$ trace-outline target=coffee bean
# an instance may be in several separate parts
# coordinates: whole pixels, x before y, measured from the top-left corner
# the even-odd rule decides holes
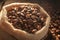
[[[11,13],[14,13],[17,12],[13,9],[12,8]]]
[[[27,8],[22,9],[25,11],[23,12],[27,12]]]
[[[39,30],[41,29],[41,25],[37,25],[36,29],[37,27],[37,30]]]
[[[15,7],[14,6],[11,10],[7,10],[7,14],[8,20],[11,24],[12,22],[12,25],[16,28],[23,30],[29,33],[33,33],[32,34],[36,32],[42,28],[45,24],[46,19],[45,16],[47,15],[43,14],[45,15],[39,15],[43,13],[40,13],[40,10],[36,7],[32,5],[25,5],[23,6],[22,4],[21,6]],[[42,17],[41,18],[41,16],[42,16]],[[44,17],[43,18],[43,16],[44,16]]]
[[[34,33],[38,30],[34,29],[33,28],[32,33]]]
[[[16,19],[12,19],[12,21],[13,23],[19,21]]]
[[[9,22],[11,22],[11,19],[8,19]]]
[[[60,40],[59,39],[56,35],[56,40]]]
[[[37,17],[34,15],[32,15],[31,18],[34,19]]]
[[[55,26],[51,25],[51,29],[52,28]]]
[[[54,33],[51,35],[56,36],[56,34]]]
[[[25,15],[23,13],[19,13],[23,16]]]
[[[16,7],[13,9],[17,11],[19,9]]]
[[[33,11],[32,14],[36,15],[38,13],[35,11]]]
[[[8,16],[8,18],[12,18],[12,16]]]
[[[35,8],[34,10],[37,11],[39,10]]]
[[[58,35],[58,38],[60,38],[60,35]]]
[[[56,37],[56,39],[55,40],[60,40],[60,38],[57,36],[60,35],[60,27],[59,26],[60,26],[60,19],[59,19],[59,16],[60,14],[57,12],[50,14],[51,15],[51,24],[50,25],[51,26],[50,29],[52,31],[52,28],[55,31],[51,33],[55,35],[54,37]],[[54,28],[54,29],[53,28]]]
[[[17,14],[19,15],[21,12],[18,11]]]
[[[24,22],[26,22],[25,18],[23,21]]]
[[[11,17],[14,19],[17,17],[13,16]]]
[[[29,14],[26,14],[26,18],[30,18],[31,14],[27,13]]]
[[[25,22],[25,27],[28,28],[28,26]]]
[[[38,21],[35,19],[34,18],[33,23],[36,23]]]
[[[29,14],[31,13],[27,11],[26,13]]]
[[[19,22],[23,23],[22,19],[19,19]]]
[[[23,13],[24,11],[25,10],[20,11]]]
[[[26,10],[31,13],[32,11],[29,9],[30,10]]]
[[[44,18],[41,18],[42,21],[44,21]]]
[[[58,34],[60,34],[60,31],[57,32],[56,30],[57,35]]]
[[[60,30],[57,29],[56,32],[59,32]]]
[[[52,28],[52,31],[56,31],[56,28]]]
[[[51,31],[52,34],[56,32],[55,31]]]
[[[60,30],[60,25],[59,28]]]
[[[54,26],[58,26],[58,24],[54,23],[53,24]]]
[[[17,11],[20,11],[21,13],[22,9],[21,6],[20,8],[19,6]]]
[[[35,14],[38,16],[40,16],[40,13]]]

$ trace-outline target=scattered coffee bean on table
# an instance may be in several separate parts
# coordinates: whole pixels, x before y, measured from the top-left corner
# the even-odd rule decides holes
[[[7,10],[7,14],[8,20],[14,27],[25,31],[29,33],[33,33],[32,34],[36,32],[42,28],[45,24],[46,18],[47,17],[45,13],[42,17],[42,13],[40,13],[40,8],[36,6],[30,5],[21,5],[17,7],[13,7],[9,10]],[[44,17],[44,15],[45,15],[45,16]]]
[[[50,30],[53,36],[57,38],[54,40],[60,40],[60,12],[55,12],[55,13],[51,15],[51,19]]]

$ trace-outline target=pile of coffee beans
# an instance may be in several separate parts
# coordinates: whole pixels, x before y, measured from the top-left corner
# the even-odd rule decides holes
[[[7,14],[8,20],[14,27],[25,31],[29,33],[34,33],[39,30],[45,25],[46,17],[47,17],[45,13],[43,16],[41,12],[40,14],[40,8],[36,6],[28,5],[21,5],[17,7],[13,7],[9,10],[7,10]]]
[[[60,12],[55,12],[55,13],[51,15],[51,19],[50,30],[53,36],[56,37],[56,40],[60,40]]]

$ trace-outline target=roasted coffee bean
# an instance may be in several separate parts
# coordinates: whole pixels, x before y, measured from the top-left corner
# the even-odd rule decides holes
[[[9,11],[12,13],[15,13],[16,11],[17,10],[13,9]]]
[[[34,18],[33,23],[36,23],[38,21],[35,19]]]
[[[40,13],[35,14],[39,17],[40,15]]]
[[[53,24],[54,26],[58,26],[58,24],[54,23]]]
[[[8,16],[8,18],[12,18],[12,16]]]
[[[19,9],[16,7],[14,7],[14,10],[17,11]]]
[[[34,15],[31,16],[32,19],[36,19],[36,16]]]
[[[60,25],[59,28],[60,30]]]
[[[8,19],[9,22],[11,22],[11,19]]]
[[[57,28],[56,33],[60,31],[60,29],[59,31]]]
[[[58,33],[58,37],[60,40],[60,35]]]
[[[18,7],[18,11],[22,11],[22,8],[20,7]]]
[[[33,10],[38,11],[38,9],[36,8]]]
[[[60,31],[59,32],[55,32],[60,35]]]
[[[25,15],[23,13],[19,13],[23,16]]]
[[[56,36],[56,40],[59,40],[58,36]]]
[[[50,30],[52,31],[53,27],[54,29],[55,30],[53,31],[54,32],[50,32],[56,36],[53,36],[57,38],[54,40],[60,40],[60,38],[58,37],[60,34],[60,20],[59,15],[60,17],[60,11],[59,13],[57,12],[51,14],[51,19]]]
[[[56,36],[56,34],[54,33],[51,35]]]
[[[14,19],[17,17],[13,16],[11,17]]]
[[[33,6],[31,9],[32,10],[34,10]]]
[[[51,31],[52,34],[56,32],[55,31]]]
[[[35,11],[33,11],[32,14],[36,15],[38,13]]]
[[[25,22],[24,26],[25,24],[25,28],[28,28],[28,26]]]
[[[20,12],[18,10],[17,15],[18,15],[22,12]]]
[[[52,31],[56,31],[56,28],[52,28]]]
[[[51,29],[52,28],[55,26],[51,25]]]
[[[40,13],[40,10],[36,7],[31,6],[33,5],[23,5],[25,6],[21,5],[21,6],[15,7],[14,6],[11,10],[7,10],[7,14],[8,20],[11,24],[12,23],[13,26],[17,28],[25,31],[29,33],[33,33],[32,34],[36,32],[42,28],[45,24],[46,19],[45,16],[47,15],[43,14],[45,15],[39,15],[43,13]],[[41,16],[42,16],[42,17],[41,18]],[[43,18],[43,16],[44,16],[44,17]]]
[[[37,30],[40,30],[42,28],[40,26],[42,25],[37,25],[36,29],[37,27]]]
[[[30,18],[31,14],[27,13],[29,14],[26,14],[26,18]]]
[[[44,21],[44,18],[41,18],[42,21]]]
[[[36,29],[34,29],[33,28],[32,33],[34,33],[38,30]]]
[[[27,19],[27,24],[33,25],[31,24],[33,24],[33,20],[31,19]]]

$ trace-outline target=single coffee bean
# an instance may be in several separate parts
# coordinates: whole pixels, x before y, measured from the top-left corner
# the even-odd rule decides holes
[[[56,31],[56,28],[52,28],[52,31]]]
[[[19,13],[23,16],[25,15],[23,13]]]
[[[55,31],[51,31],[52,34],[56,32]]]
[[[32,33],[34,33],[38,30],[34,29],[33,28]]]
[[[27,13],[29,14],[26,14],[26,18],[30,18],[31,14]]]
[[[40,13],[35,14],[39,17],[40,15]]]
[[[11,13],[15,13],[17,11],[13,9],[12,8]]]
[[[60,30],[57,29],[56,32],[59,32]]]
[[[51,35],[56,36],[56,34],[54,33]]]
[[[33,11],[32,14],[36,15],[38,13],[35,11]]]
[[[42,28],[40,26],[42,25],[37,25],[36,29],[37,27],[37,30],[40,30]]]
[[[60,35],[58,33],[58,37],[60,40]]]
[[[15,8],[13,9],[17,11],[19,9],[17,7],[13,7]]]
[[[60,30],[60,25],[59,28]]]
[[[52,28],[55,26],[51,25]]]
[[[13,16],[9,16],[7,17],[11,19],[12,17]]]
[[[34,18],[33,23],[36,23],[38,21],[35,19]]]
[[[11,17],[14,19],[17,17],[13,16]]]
[[[31,18],[34,19],[37,17],[34,15],[32,15]]]
[[[18,10],[17,15],[18,15],[22,12],[20,12]]]

